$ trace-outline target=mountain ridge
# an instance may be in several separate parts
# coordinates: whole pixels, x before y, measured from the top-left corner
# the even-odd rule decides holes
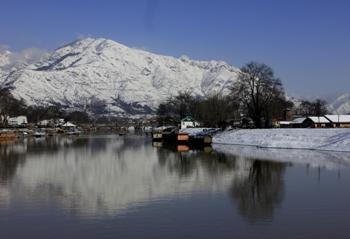
[[[90,105],[101,105],[105,102],[107,106],[104,110],[99,109],[97,113],[104,113],[120,115],[127,115],[152,114],[160,103],[164,101],[170,96],[174,96],[180,91],[188,91],[195,95],[206,96],[217,93],[229,93],[229,87],[238,77],[239,69],[223,61],[216,61],[192,60],[186,56],[177,57],[161,55],[140,49],[128,47],[112,40],[103,38],[83,38],[57,48],[51,53],[41,52],[40,58],[30,51],[22,53],[21,57],[6,49],[0,52],[0,86],[11,89],[12,94],[18,99],[22,99],[29,105],[57,105],[69,110],[88,110]],[[343,114],[350,114],[350,93],[344,93],[329,100],[328,108],[332,113]]]
[[[29,65],[7,76],[2,82],[2,86],[11,88],[14,96],[19,99],[23,99],[29,105],[46,105],[57,104],[66,108],[83,110],[92,99],[107,102],[107,111],[117,114],[147,114],[153,112],[159,104],[171,95],[175,95],[180,91],[190,91],[195,95],[206,96],[211,94],[227,92],[228,88],[237,77],[239,69],[232,66],[222,61],[197,61],[184,57],[177,58],[169,56],[159,55],[142,50],[128,47],[108,39],[100,38],[85,38],[58,48],[46,58]]]

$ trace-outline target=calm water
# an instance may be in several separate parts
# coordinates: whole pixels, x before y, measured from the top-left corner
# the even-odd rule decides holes
[[[194,151],[178,153],[170,149],[153,147],[149,139],[139,136],[93,136],[95,137],[69,138],[32,139],[16,143],[0,145],[0,238],[263,238],[350,238],[350,154],[310,151],[266,150],[249,147],[217,146],[204,152]]]

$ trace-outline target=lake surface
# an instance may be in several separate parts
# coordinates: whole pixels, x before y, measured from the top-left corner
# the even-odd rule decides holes
[[[350,238],[350,154],[330,152],[258,149],[253,147],[244,147],[215,145],[213,149],[207,148],[203,151],[178,152],[173,148],[154,147],[149,138],[141,136],[89,136],[76,138],[62,137],[42,139],[26,139],[13,144],[0,144],[0,238],[263,238]]]

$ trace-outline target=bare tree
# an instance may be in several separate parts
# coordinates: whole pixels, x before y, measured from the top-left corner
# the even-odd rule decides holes
[[[243,112],[247,114],[253,121],[257,128],[261,128],[263,125],[263,118],[266,122],[271,116],[272,118],[271,112],[273,112],[273,106],[279,101],[286,101],[281,81],[275,77],[272,68],[262,63],[250,62],[241,68],[241,72],[239,75],[238,79],[233,85],[231,89],[232,94],[236,101],[240,102],[240,106]]]
[[[0,126],[5,127],[6,127],[8,122],[7,122],[9,117],[11,116],[15,116],[21,114],[25,111],[25,106],[23,101],[22,100],[18,100],[13,97],[8,89],[0,89]]]
[[[181,92],[176,96],[168,98],[166,102],[160,104],[157,110],[158,120],[159,124],[168,124],[179,123],[181,119],[187,116],[191,116],[202,123],[205,127],[225,127],[227,120],[232,119],[237,113],[237,107],[230,98],[231,97],[219,95],[218,94],[205,97],[194,96],[187,92]]]
[[[313,101],[308,101],[306,100],[302,101],[300,105],[297,109],[297,113],[304,116],[322,116],[327,114],[328,112],[327,106],[327,102],[323,100],[319,99],[317,99]]]

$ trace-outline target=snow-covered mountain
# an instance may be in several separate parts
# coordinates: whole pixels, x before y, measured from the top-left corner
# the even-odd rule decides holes
[[[185,57],[177,58],[155,54],[141,50],[128,47],[111,40],[87,38],[66,45],[56,50],[45,59],[9,73],[0,80],[2,87],[8,87],[12,89],[12,93],[15,97],[24,99],[28,105],[41,105],[58,104],[69,109],[84,109],[91,103],[105,101],[109,112],[120,114],[135,114],[150,113],[169,96],[175,95],[180,91],[190,91],[194,94],[202,96],[222,92],[227,92],[228,88],[237,77],[238,69],[222,61],[195,61]]]
[[[0,50],[0,84],[10,75],[11,75],[19,71],[24,69],[31,64],[35,63],[41,60],[47,59],[49,55],[45,50],[33,48],[29,48],[19,52],[15,52],[15,53],[8,50]]]
[[[0,51],[0,82],[1,84],[1,79],[5,79],[4,78],[8,73],[9,69],[8,68],[10,64],[10,58],[12,54],[10,51],[6,50],[4,51]]]
[[[334,100],[332,100],[328,107],[331,112],[338,114],[350,114],[350,93],[346,93],[341,95]]]

